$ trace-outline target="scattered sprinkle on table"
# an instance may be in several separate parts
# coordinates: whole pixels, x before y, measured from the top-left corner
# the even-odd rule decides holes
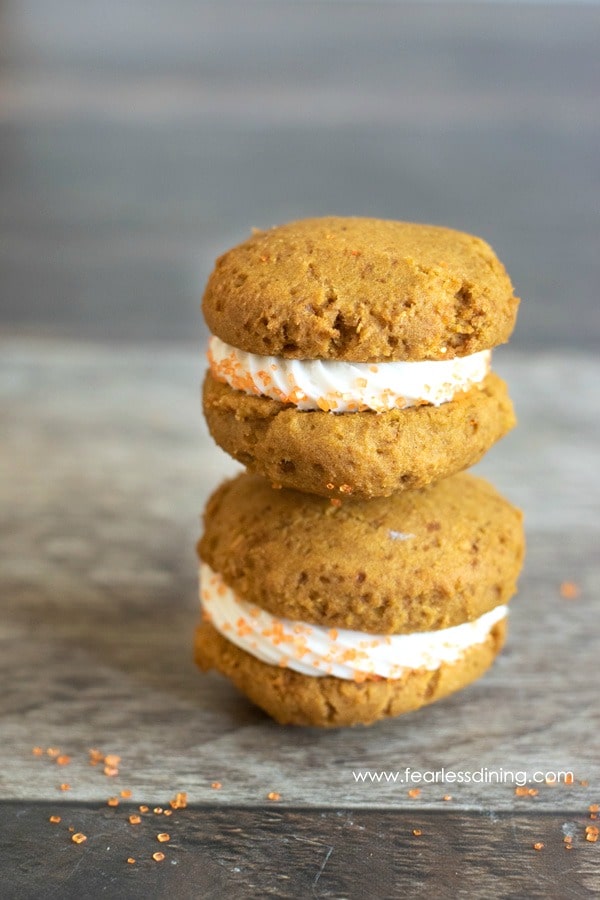
[[[580,594],[580,589],[579,585],[574,582],[566,581],[561,583],[560,588],[560,592],[561,596],[565,599],[577,599]]]

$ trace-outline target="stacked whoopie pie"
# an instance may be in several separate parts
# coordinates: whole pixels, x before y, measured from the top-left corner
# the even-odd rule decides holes
[[[364,724],[418,708],[469,684],[487,669],[504,643],[508,599],[514,594],[524,552],[521,514],[483,480],[460,472],[475,462],[516,423],[504,382],[490,370],[491,349],[510,338],[519,304],[505,270],[489,246],[481,239],[445,228],[371,219],[329,217],[301,221],[257,233],[219,258],[204,293],[203,311],[211,332],[208,372],[204,384],[204,411],[214,440],[250,470],[221,486],[208,502],[200,552],[203,619],[196,636],[196,660],[202,669],[216,668],[280,723],[329,726]]]

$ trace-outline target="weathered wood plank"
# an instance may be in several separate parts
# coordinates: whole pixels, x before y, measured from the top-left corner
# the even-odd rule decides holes
[[[374,215],[443,224],[480,234],[493,244],[525,299],[514,344],[597,346],[600,335],[596,288],[598,281],[597,147],[599,138],[597,38],[600,10],[595,4],[322,2],[283,3],[271,0],[155,4],[150,15],[144,0],[105,0],[100,7],[61,0],[9,4],[3,15],[1,90],[0,279],[3,321],[22,333],[166,340],[203,334],[197,299],[217,253],[247,236],[252,226],[265,227],[297,217],[324,214]]]
[[[113,896],[136,898],[176,896],[182,900],[231,896],[238,898],[364,898],[429,897],[443,886],[448,897],[494,900],[499,897],[556,898],[566,900],[591,896],[600,890],[599,845],[585,841],[586,818],[579,813],[566,815],[517,812],[494,815],[449,812],[360,810],[291,810],[200,807],[178,812],[168,820],[148,813],[140,825],[131,826],[126,819],[131,809],[107,810],[72,804],[62,808],[62,822],[54,826],[47,821],[55,806],[2,804],[0,808],[8,857],[29,860],[26,874],[3,867],[0,873],[0,893],[10,900],[37,900],[40,896],[72,900]],[[69,823],[88,837],[84,844],[74,845],[70,840]],[[171,833],[169,843],[158,844],[155,833],[163,830]],[[163,862],[155,862],[151,855],[159,849],[166,854]],[[565,850],[564,835],[572,836],[572,850]],[[545,846],[537,852],[532,845],[539,842]]]
[[[443,795],[451,792],[455,806],[480,809],[582,809],[598,799],[600,765],[594,736],[600,724],[597,687],[599,558],[597,553],[600,483],[593,476],[597,442],[591,414],[600,363],[584,356],[528,357],[505,353],[500,362],[521,413],[521,426],[488,456],[482,468],[527,515],[529,550],[519,596],[514,600],[509,645],[489,675],[463,693],[413,715],[366,729],[328,733],[280,728],[249,705],[221,677],[197,673],[191,659],[192,632],[197,619],[195,542],[204,498],[235,465],[211,443],[202,425],[197,387],[203,366],[200,352],[11,342],[3,344],[0,381],[3,415],[1,510],[3,544],[0,676],[3,756],[1,794],[6,798],[67,800],[57,785],[70,781],[69,799],[98,801],[124,786],[133,789],[137,802],[164,803],[174,789],[188,790],[191,802],[257,805],[274,789],[288,805],[444,807]],[[423,784],[417,801],[408,797],[409,783],[357,783],[353,770],[402,770],[407,766],[420,770],[501,768],[516,771],[572,769],[577,782],[571,787],[540,786],[537,797],[515,797],[514,784]],[[122,755],[121,776],[111,780],[87,765],[87,748],[96,746]],[[74,757],[65,770],[30,755],[32,745],[59,746]],[[559,584],[566,579],[581,583],[581,598],[569,602],[559,597]],[[217,793],[209,787],[215,779],[224,785]]]

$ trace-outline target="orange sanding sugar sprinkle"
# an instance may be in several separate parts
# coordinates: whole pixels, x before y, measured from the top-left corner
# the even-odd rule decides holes
[[[163,861],[165,858],[165,854],[159,851],[156,852],[151,855],[153,859],[158,862]]]
[[[133,825],[136,825],[141,823],[141,818],[142,817],[137,814],[131,814],[128,818],[129,823]]]
[[[597,842],[600,830],[597,826],[589,825],[585,827],[586,840],[590,842]]]
[[[539,841],[533,844],[533,849],[537,851],[543,850],[544,846],[545,846],[543,842]]]
[[[71,762],[72,758],[65,754],[63,754],[56,757],[56,763],[59,765],[67,765]]]
[[[421,836],[422,834],[422,830],[417,828],[414,828],[412,832],[414,836]]]
[[[222,785],[222,783],[218,781],[215,781],[211,783],[211,787],[212,789],[217,790],[221,789]]]
[[[159,815],[163,813],[163,808],[158,806],[153,808],[153,813],[157,815]]]
[[[136,860],[134,859],[136,858],[130,857],[125,861],[129,864],[135,864]]]
[[[339,488],[339,492],[346,494],[351,494],[353,490],[352,486],[347,484],[341,484]]]
[[[408,796],[413,799],[414,799],[418,798],[421,792],[422,791],[418,788],[413,788],[408,791]]]
[[[132,795],[132,791],[129,789],[124,789],[120,791],[120,796],[123,798],[130,798]]]
[[[138,807],[140,812],[145,813],[146,813],[149,811],[149,807],[146,805],[141,805]]]
[[[277,792],[273,791],[268,793],[267,798],[270,802],[271,801],[275,802],[281,800],[281,794]]]
[[[60,754],[60,750],[59,748],[49,747],[46,751],[47,755],[52,758],[57,758]]]
[[[177,792],[174,798],[170,801],[170,805],[172,809],[183,809],[187,807],[187,792]]]
[[[517,796],[535,796],[538,794],[538,790],[534,788],[529,788],[525,786],[520,786],[514,789]]]
[[[107,754],[104,758],[105,765],[112,767],[117,767],[121,760],[121,756],[114,754]]]
[[[63,791],[67,791],[71,790],[71,788],[70,784],[66,783],[62,783],[60,786],[60,790]]]
[[[453,799],[452,796],[453,795],[445,794],[442,799],[445,801],[450,801]]]
[[[170,835],[167,833],[160,833],[156,835],[158,842],[166,842],[170,841]]]
[[[119,801],[118,797],[109,797],[107,801],[107,805],[111,807],[116,807],[119,805]]]
[[[104,761],[104,754],[97,749],[93,748],[88,750],[89,756],[89,764],[95,766]]]
[[[57,824],[61,822],[61,817],[57,815],[53,815],[49,817],[49,822],[54,823],[52,824]]]
[[[43,755],[44,751],[42,747],[37,746],[32,748],[32,754],[36,756],[40,756]]]
[[[173,810],[171,809],[166,809],[163,811],[163,815],[168,817],[172,816],[173,812]]]
[[[565,599],[577,599],[581,593],[580,586],[574,582],[566,581],[561,583],[560,588],[560,592],[561,596]]]
[[[594,813],[598,813],[600,810],[600,804],[596,803],[592,803],[594,804],[590,804],[588,808],[589,812]]]
[[[331,498],[330,501],[330,505],[333,507],[341,507],[342,503],[342,500],[338,498]]]
[[[78,832],[73,834],[71,838],[72,842],[77,843],[75,844],[80,844],[86,841],[87,840],[87,836],[82,833]]]
[[[118,775],[119,771],[117,767],[113,766],[106,765],[103,770],[104,774],[108,777],[113,777]]]

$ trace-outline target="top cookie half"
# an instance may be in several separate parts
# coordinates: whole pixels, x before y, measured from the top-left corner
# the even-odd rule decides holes
[[[210,331],[226,343],[253,354],[302,359],[332,359],[359,362],[395,360],[440,360],[469,355],[507,341],[514,327],[519,302],[507,273],[489,245],[477,237],[443,227],[364,218],[325,217],[298,221],[253,234],[249,239],[220,256],[209,279],[203,299],[203,310]]]

